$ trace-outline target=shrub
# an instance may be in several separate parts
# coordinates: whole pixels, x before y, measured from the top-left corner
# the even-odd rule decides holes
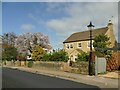
[[[30,69],[33,65],[33,62],[34,61],[30,60],[28,62],[28,66]]]
[[[67,62],[68,60],[68,56],[66,52],[62,50],[56,52],[54,52],[51,54],[45,54],[42,58],[43,61],[62,61]]]
[[[88,61],[88,53],[82,52],[78,54],[77,57],[77,61]]]
[[[36,61],[37,61],[41,60],[43,56],[46,52],[45,51],[41,46],[37,45],[35,45],[32,49],[32,59]]]

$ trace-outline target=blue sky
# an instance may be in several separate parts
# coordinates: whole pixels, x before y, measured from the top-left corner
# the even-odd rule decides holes
[[[118,3],[116,2],[112,3],[108,2],[104,3],[106,2],[2,2],[2,33],[11,32],[13,32],[19,35],[26,32],[40,32],[48,36],[49,38],[49,40],[52,45],[54,49],[61,48],[63,47],[63,43],[62,42],[71,34],[75,32],[84,31],[82,30],[87,30],[87,26],[91,20],[95,26],[95,28],[104,27],[108,24],[109,19],[111,19],[114,25],[114,33],[117,39],[118,35]],[[113,15],[113,19],[112,17]]]

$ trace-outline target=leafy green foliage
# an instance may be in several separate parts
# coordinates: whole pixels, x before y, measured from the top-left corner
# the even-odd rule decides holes
[[[62,61],[67,62],[68,60],[68,56],[66,52],[62,50],[56,52],[54,52],[51,54],[45,54],[42,59],[44,61]]]
[[[82,52],[78,54],[77,57],[77,61],[88,61],[88,53]]]
[[[93,46],[95,47],[95,52],[97,56],[104,57],[110,57],[111,55],[111,51],[102,49],[103,50],[99,50],[96,48],[107,48],[110,44],[109,39],[110,39],[107,35],[101,34],[97,36],[94,38]]]
[[[93,45],[94,47],[105,48],[109,45],[110,45],[109,39],[110,39],[107,35],[101,34],[99,35],[94,38],[94,42]]]
[[[35,45],[32,49],[32,59],[36,61],[39,60],[41,60],[43,56],[43,54],[44,56],[46,52],[45,52],[41,46],[37,45]]]
[[[13,60],[11,59],[15,60],[18,52],[17,51],[17,50],[14,46],[6,45],[5,46],[2,53],[2,59],[5,60]]]
[[[28,66],[30,69],[33,65],[33,62],[34,61],[30,60],[28,62]]]

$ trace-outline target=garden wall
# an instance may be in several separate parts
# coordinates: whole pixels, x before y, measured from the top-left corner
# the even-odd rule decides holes
[[[88,64],[89,66],[88,62],[82,61],[78,62],[76,62],[72,64],[72,67],[71,72],[83,74],[88,74]]]
[[[62,70],[64,66],[66,63],[64,62],[56,62],[48,61],[50,62],[46,61],[37,61],[33,62],[34,64],[33,63],[33,68],[38,68],[45,69],[58,70]]]
[[[33,61],[33,64],[31,68],[39,69],[43,69],[46,70],[44,69],[51,70],[57,70],[66,72],[75,73],[84,74],[88,74],[88,62],[83,62],[85,61],[77,63],[76,62],[72,63],[72,66],[68,66],[70,65],[66,62],[60,62],[48,61],[50,62],[46,61]],[[6,61],[6,65],[9,66],[17,66],[28,67],[28,65],[29,61],[15,61],[13,64],[13,61]]]

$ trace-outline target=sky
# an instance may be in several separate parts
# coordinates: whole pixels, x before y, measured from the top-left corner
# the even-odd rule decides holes
[[[95,28],[106,27],[108,23],[109,19],[110,21],[111,19],[114,25],[114,33],[117,40],[118,42],[118,33],[120,33],[118,30],[118,3],[116,2],[103,2],[100,0],[101,2],[30,2],[32,0],[29,0],[29,2],[14,2],[16,0],[11,0],[11,2],[7,2],[7,0],[4,0],[4,2],[2,2],[2,10],[0,8],[0,12],[2,11],[2,15],[0,15],[1,18],[2,16],[2,33],[11,32],[13,32],[18,35],[28,32],[40,32],[49,37],[49,40],[51,44],[54,49],[61,48],[62,50],[63,46],[63,41],[73,33],[87,30],[87,26],[91,20],[93,24],[94,24]],[[109,0],[112,1],[114,0]],[[50,1],[52,0],[48,0]],[[94,1],[96,0],[92,0]],[[1,7],[1,3],[0,5]]]

